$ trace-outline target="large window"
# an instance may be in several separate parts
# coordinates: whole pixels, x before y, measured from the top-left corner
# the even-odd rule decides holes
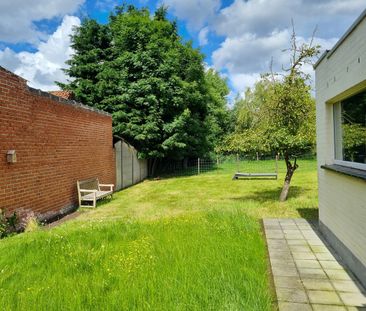
[[[365,169],[366,169],[366,91],[363,92],[348,98],[334,105],[334,120],[335,154],[335,160],[347,165],[347,164]]]

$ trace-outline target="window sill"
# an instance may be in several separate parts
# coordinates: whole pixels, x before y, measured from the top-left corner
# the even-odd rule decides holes
[[[327,170],[328,170],[339,173],[345,175],[361,179],[365,181],[366,181],[366,170],[359,169],[353,168],[348,167],[335,164],[331,164],[333,165],[321,165],[321,168]]]

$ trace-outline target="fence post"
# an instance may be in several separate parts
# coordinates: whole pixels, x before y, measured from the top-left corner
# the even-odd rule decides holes
[[[237,152],[236,156],[237,168],[237,172],[239,172],[239,155]]]
[[[275,165],[276,169],[276,173],[278,176],[278,157],[279,157],[277,153],[276,156],[276,160]]]
[[[259,155],[257,151],[256,154],[256,160],[259,161]]]
[[[198,165],[198,171],[197,171],[199,176],[200,172],[200,158],[198,158],[198,163],[197,161]]]

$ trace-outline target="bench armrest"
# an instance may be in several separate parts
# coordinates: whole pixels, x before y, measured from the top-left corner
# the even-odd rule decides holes
[[[113,192],[114,185],[115,184],[99,184],[99,188],[104,187],[109,187],[111,192],[112,190]]]

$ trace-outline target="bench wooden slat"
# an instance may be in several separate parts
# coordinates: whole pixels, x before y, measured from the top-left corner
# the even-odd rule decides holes
[[[95,194],[96,199],[100,199],[107,196],[111,195],[114,192],[108,191],[96,191]],[[82,200],[89,201],[93,201],[94,199],[94,193],[89,193],[91,194],[83,195],[82,196]]]
[[[278,174],[276,173],[240,173],[238,172],[234,174],[233,179],[238,179],[240,177],[275,177],[277,180]]]
[[[96,208],[96,201],[105,197],[114,195],[113,194],[113,190],[114,186],[113,184],[100,184],[98,178],[91,178],[93,179],[81,180],[77,181],[77,185],[79,201],[79,205],[80,207],[84,207],[88,206],[89,208],[89,205],[82,205],[82,201],[92,202],[92,206]],[[102,191],[100,188],[103,187],[109,187],[109,191]]]

